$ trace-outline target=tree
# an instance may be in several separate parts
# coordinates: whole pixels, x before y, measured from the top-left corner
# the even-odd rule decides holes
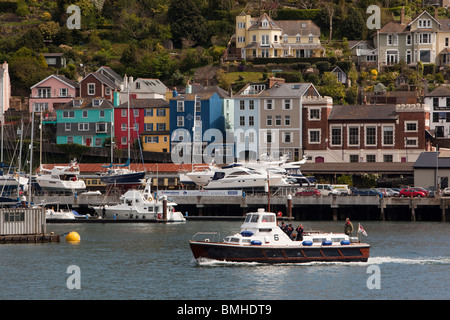
[[[167,13],[168,20],[171,29],[173,42],[176,47],[180,48],[182,44],[183,38],[194,42],[198,46],[206,44],[208,31],[206,28],[206,21],[202,16],[200,11],[192,0],[172,0]]]
[[[336,75],[330,72],[324,72],[322,79],[323,83],[323,84],[319,89],[320,94],[324,96],[329,96],[333,98],[334,102],[338,104],[343,102],[343,100],[345,96],[345,89],[343,84],[339,82],[338,81]]]

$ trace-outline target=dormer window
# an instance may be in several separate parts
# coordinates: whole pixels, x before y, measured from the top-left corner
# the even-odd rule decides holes
[[[268,21],[267,20],[263,20],[265,21],[262,21],[261,25],[263,26],[261,27],[268,27],[269,25]]]
[[[74,99],[73,102],[73,106],[75,107],[79,107],[81,106],[83,101],[80,99]]]
[[[429,19],[419,19],[418,22],[418,27],[421,28],[431,28],[431,20]]]
[[[100,106],[102,100],[100,99],[95,99],[92,101],[92,105],[96,107]]]

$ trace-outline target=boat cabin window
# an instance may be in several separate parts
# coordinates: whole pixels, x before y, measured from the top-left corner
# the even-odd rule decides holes
[[[275,221],[275,217],[272,215],[263,215],[262,218],[262,222],[273,222]]]
[[[346,239],[344,238],[332,238],[332,240],[331,238],[332,242],[340,242]]]
[[[242,239],[242,243],[245,244],[250,244],[251,243],[251,239]]]
[[[252,215],[251,222],[257,222],[259,217],[259,215]]]
[[[321,243],[327,239],[325,238],[313,238],[313,242],[316,243]]]

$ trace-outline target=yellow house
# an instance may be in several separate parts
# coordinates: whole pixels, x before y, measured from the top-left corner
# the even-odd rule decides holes
[[[144,124],[145,128],[142,134],[143,148],[144,151],[157,152],[170,152],[170,114],[169,103],[163,99],[144,99],[148,101],[145,111]]]
[[[258,18],[254,18],[243,12],[236,17],[236,46],[241,59],[251,59],[255,57],[265,57],[269,58],[286,57],[322,57],[326,49],[320,43],[320,28],[310,20],[273,20],[265,13]]]

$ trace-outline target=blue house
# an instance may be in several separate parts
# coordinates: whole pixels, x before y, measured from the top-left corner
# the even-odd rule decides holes
[[[210,90],[206,89],[192,93],[189,88],[185,94],[179,94],[175,91],[174,96],[170,101],[170,130],[172,155],[176,152],[180,155],[180,150],[174,152],[173,147],[184,148],[182,154],[178,159],[171,158],[176,163],[190,163],[192,160],[192,148],[194,147],[194,163],[203,163],[212,161],[212,157],[221,156],[225,156],[227,152],[232,154],[233,150],[228,148],[226,144],[225,119],[223,113],[223,100],[219,93],[215,90]],[[220,163],[221,160],[215,159],[216,163]],[[195,142],[193,147],[191,142]],[[201,155],[206,154],[206,157]]]

